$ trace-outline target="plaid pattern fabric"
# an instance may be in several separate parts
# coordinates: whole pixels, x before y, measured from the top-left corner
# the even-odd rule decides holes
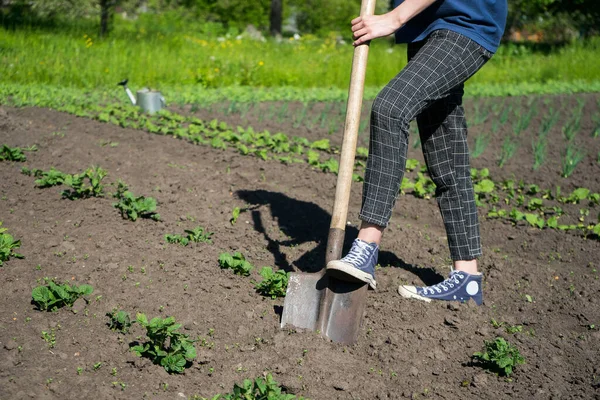
[[[383,88],[374,101],[371,114],[370,148],[363,189],[362,206],[359,216],[361,220],[381,226],[387,226],[398,195],[405,168],[410,121],[417,118],[422,147],[429,174],[436,185],[436,196],[447,234],[452,260],[471,260],[481,255],[480,235],[472,182],[470,176],[470,165],[467,144],[467,129],[462,102],[464,82],[485,64],[492,54],[469,38],[448,30],[436,30],[424,41],[409,44],[408,51],[409,62],[404,69]]]

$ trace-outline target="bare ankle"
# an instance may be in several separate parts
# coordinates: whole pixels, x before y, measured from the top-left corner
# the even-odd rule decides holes
[[[360,230],[358,236],[359,239],[364,241],[368,243],[375,243],[379,246],[383,235],[384,227],[366,222],[362,222]]]
[[[454,270],[460,271],[473,275],[479,275],[478,268],[477,259],[472,259],[474,260],[456,260],[453,262],[453,266]]]

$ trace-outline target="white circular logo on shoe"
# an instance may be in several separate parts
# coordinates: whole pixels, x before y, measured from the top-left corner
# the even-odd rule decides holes
[[[472,296],[478,293],[479,287],[478,283],[474,281],[472,281],[467,284],[466,289],[467,293]]]

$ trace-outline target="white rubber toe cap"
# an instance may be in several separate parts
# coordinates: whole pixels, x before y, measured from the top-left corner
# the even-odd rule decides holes
[[[402,297],[407,298],[412,298],[420,300],[427,302],[431,302],[431,299],[421,296],[418,294],[415,286],[406,285],[402,285],[398,287],[398,292]]]

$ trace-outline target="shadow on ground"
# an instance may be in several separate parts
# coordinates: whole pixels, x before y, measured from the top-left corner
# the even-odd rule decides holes
[[[262,190],[241,190],[236,192],[237,197],[249,204],[247,209],[251,214],[255,230],[264,236],[268,243],[267,248],[275,257],[275,263],[278,268],[288,271],[316,272],[322,269],[324,265],[329,227],[332,215],[314,203],[291,198],[281,193]],[[418,276],[427,286],[441,281],[445,278],[430,267],[422,268],[405,262],[393,253],[382,250],[379,255],[379,265],[401,268]],[[308,242],[316,242],[317,246],[294,261],[290,262],[281,247],[296,246]],[[289,239],[285,240],[272,239],[267,232],[263,224],[262,212],[269,212],[272,219],[276,221],[279,229]],[[354,238],[358,235],[358,228],[347,225],[344,243],[344,253],[348,251]]]

